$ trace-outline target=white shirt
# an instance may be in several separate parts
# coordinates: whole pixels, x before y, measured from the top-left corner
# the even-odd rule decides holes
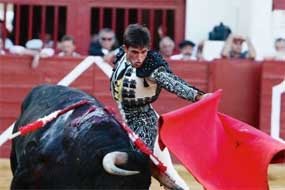
[[[185,59],[184,59],[184,55],[182,54],[175,54],[177,55],[173,55],[169,58],[172,60],[187,60]],[[190,59],[186,59],[189,60],[197,60],[195,57],[191,56]]]

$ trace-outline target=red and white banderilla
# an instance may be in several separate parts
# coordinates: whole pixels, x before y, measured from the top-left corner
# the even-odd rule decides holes
[[[23,136],[34,131],[38,130],[38,129],[43,127],[49,122],[55,119],[61,115],[67,112],[83,105],[88,103],[88,101],[86,100],[82,100],[63,109],[55,111],[46,116],[35,121],[26,125],[20,127],[18,132],[15,133],[10,136],[9,139],[13,139],[18,136]]]

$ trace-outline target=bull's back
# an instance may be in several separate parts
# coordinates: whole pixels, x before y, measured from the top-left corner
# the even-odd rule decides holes
[[[66,107],[83,99],[87,100],[98,106],[102,106],[95,98],[79,90],[63,86],[55,85],[50,85],[47,84],[34,87],[31,92],[27,95],[22,104],[21,110],[21,114],[16,123],[14,130],[15,131],[21,126],[36,120],[39,118],[43,117],[48,114],[59,109],[62,109]]]
[[[31,90],[31,91],[26,97],[23,102],[21,108],[21,113],[16,122],[13,129],[13,133],[17,132],[19,127],[23,126],[47,115],[57,110],[62,109],[74,103],[84,99],[89,101],[93,104],[97,106],[102,106],[95,98],[79,90],[63,86],[55,85],[50,85],[46,84],[44,85],[37,86]],[[49,140],[48,138],[55,140],[57,138],[62,138],[61,134],[65,124],[53,126],[51,124],[47,124],[44,128],[36,131],[23,137],[18,137],[12,141],[11,160],[11,165],[12,171],[14,174],[18,164],[19,160],[26,157],[33,152],[38,149]],[[59,121],[59,122],[63,123],[66,121]],[[46,133],[49,134],[47,138]],[[54,147],[59,149],[61,147]]]

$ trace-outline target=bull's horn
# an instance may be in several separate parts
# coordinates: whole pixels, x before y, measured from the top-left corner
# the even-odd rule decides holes
[[[128,157],[127,153],[121,152],[112,152],[107,154],[106,154],[103,159],[102,163],[105,170],[107,172],[114,175],[126,176],[130,175],[134,175],[139,173],[139,171],[131,171],[118,168],[115,164],[119,164],[118,165],[127,163]]]

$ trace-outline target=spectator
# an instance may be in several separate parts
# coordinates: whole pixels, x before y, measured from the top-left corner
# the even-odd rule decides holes
[[[42,45],[43,45],[42,41],[38,39],[31,39],[33,40],[29,40],[26,44],[26,47],[18,45],[14,45],[10,40],[9,44],[8,48],[6,48],[9,52],[9,53],[22,56],[23,55],[31,56],[33,57],[31,66],[32,68],[36,68],[39,64],[39,62],[40,58],[49,57],[54,55],[54,50],[50,48],[46,48],[42,49]],[[7,39],[6,37],[6,42],[7,42],[8,37]],[[6,43],[4,44],[7,45]]]
[[[283,60],[284,62],[285,58],[285,39],[283,38],[277,38],[275,41],[274,45],[275,51],[275,53],[271,56],[264,58],[267,60]]]
[[[103,57],[109,54],[115,48],[115,44],[116,40],[114,32],[110,29],[109,28],[105,28],[101,30],[100,31],[98,37],[96,36],[94,36],[90,44],[89,51],[89,55],[101,56]]]
[[[32,56],[33,58],[31,66],[34,68],[38,66],[39,64],[39,59],[45,57],[53,56],[54,54],[54,50],[50,48],[46,48],[42,49],[43,45],[43,42],[39,39],[34,39],[30,40],[26,43],[26,47],[18,45],[14,45],[12,41],[8,38],[5,38],[5,43],[3,43],[2,35],[5,33],[7,34],[8,32],[6,28],[4,26],[4,22],[0,20],[0,46],[0,55],[6,54],[5,53],[4,49],[9,51],[12,54],[19,55],[23,55]]]
[[[175,45],[174,41],[169,37],[167,36],[165,37],[164,37],[160,40],[159,45],[159,49],[160,53],[163,57],[164,58],[169,58],[173,55],[174,47],[175,49]]]
[[[285,60],[285,39],[283,38],[279,38],[275,40],[275,47],[276,53],[274,57],[275,60]]]
[[[95,34],[92,38],[89,49],[89,55],[99,56],[103,57],[104,61],[109,62],[107,63],[112,63],[116,51],[112,51],[118,46],[116,39],[115,34],[110,28],[105,28],[101,30],[100,31],[98,35]]]
[[[81,55],[76,52],[75,53],[76,48],[74,38],[72,36],[66,35],[62,37],[60,46],[61,52],[57,55],[59,56],[63,56],[78,57]]]
[[[196,59],[201,61],[204,60],[205,60],[203,53],[203,52],[205,41],[204,40],[199,43],[198,44],[196,47]]]
[[[51,34],[47,33],[46,33],[43,38],[43,48],[53,48],[54,44],[54,42],[53,42]]]
[[[23,47],[25,46],[15,45],[11,45],[9,48],[9,52],[12,54],[23,56],[22,55],[32,56],[33,57],[31,66],[32,68],[36,68],[39,64],[39,61],[41,57],[40,50],[36,50]]]
[[[165,26],[164,28],[162,25],[158,26],[157,31],[157,32],[159,39],[162,39],[165,35]]]
[[[177,54],[170,57],[170,59],[175,60],[196,60],[196,59],[193,54],[193,51],[195,44],[196,43],[192,43],[194,42],[187,40],[185,40],[179,43],[180,54]]]
[[[243,36],[230,34],[226,41],[222,50],[221,55],[224,58],[230,58],[249,59],[255,59],[256,55],[256,52],[254,47],[249,38],[244,38]],[[245,42],[248,48],[248,51],[242,52],[242,46],[244,42]]]
[[[54,49],[50,48],[48,48],[44,47],[44,44],[42,40],[38,39],[32,39],[28,41],[27,41],[25,45],[27,47],[21,52],[25,55],[29,55],[33,56],[33,59],[31,67],[34,68],[38,67],[40,58],[44,58],[53,56],[55,52]]]

